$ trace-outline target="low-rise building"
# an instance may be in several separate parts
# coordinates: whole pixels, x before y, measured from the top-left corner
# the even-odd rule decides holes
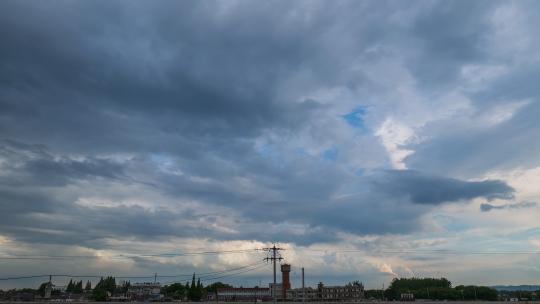
[[[270,295],[272,299],[281,300],[283,299],[283,285],[280,283],[270,283],[269,286],[270,291]]]
[[[400,296],[400,300],[403,301],[415,301],[415,298],[413,293],[401,293]]]
[[[364,297],[364,288],[362,284],[358,282],[350,283],[346,285],[342,286],[325,286],[321,281],[317,287],[318,299],[322,301],[361,301]]]
[[[262,288],[258,287],[250,288],[222,288],[217,290],[218,301],[251,301],[253,302],[258,301],[268,301],[272,299],[270,288]]]
[[[164,297],[161,293],[161,283],[135,283],[129,287],[126,296],[132,300],[143,301],[158,301]]]
[[[307,302],[324,301],[330,302],[333,301],[347,301],[349,302],[360,301],[364,299],[364,288],[362,284],[358,282],[350,283],[343,286],[325,286],[321,281],[316,288],[307,287],[303,289],[301,288],[292,289],[287,291],[287,301],[302,301],[303,299]]]
[[[311,302],[319,300],[318,299],[318,289],[310,288],[312,287],[307,287],[303,289],[301,288],[292,289],[287,291],[287,300],[294,301],[302,301],[303,299],[307,302]]]

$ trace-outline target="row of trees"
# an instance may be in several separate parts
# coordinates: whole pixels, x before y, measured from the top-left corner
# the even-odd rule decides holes
[[[196,279],[195,273],[192,278],[191,283],[187,282],[185,284],[177,283],[165,286],[162,290],[166,297],[169,297],[178,300],[182,300],[186,299],[190,301],[199,301],[204,298],[209,294],[216,292],[218,288],[228,288],[233,286],[219,282],[211,284],[205,287],[201,282],[200,278]],[[131,285],[130,281],[124,281],[119,284],[116,283],[116,278],[112,276],[101,278],[92,290],[91,283],[87,281],[84,291],[91,292],[92,299],[99,301],[105,301],[109,295],[125,294]],[[66,291],[72,293],[83,293],[82,281],[72,281],[71,279],[66,288]],[[44,289],[47,283],[43,283],[39,290]]]
[[[66,292],[76,294],[84,293],[89,293],[91,298],[97,301],[105,301],[111,295],[121,295],[126,293],[131,285],[130,281],[123,281],[117,284],[115,277],[110,276],[103,278],[103,276],[93,289],[91,282],[87,281],[83,289],[83,281],[76,281],[70,280],[66,288]],[[220,288],[230,288],[233,286],[219,282],[216,282],[205,287],[201,282],[200,278],[196,279],[195,273],[191,281],[184,284],[180,283],[171,284],[163,287],[162,292],[167,297],[178,300],[199,301],[204,298],[209,294],[213,294]],[[35,292],[41,296],[45,295],[45,290],[49,283],[46,282],[41,284],[39,288]],[[52,295],[60,295],[60,289],[53,289]]]
[[[498,296],[497,291],[491,288],[483,286],[468,286],[460,285],[453,288],[451,282],[445,278],[435,279],[437,278],[395,278],[386,290],[366,290],[366,297],[369,298],[395,300],[401,300],[401,294],[413,294],[416,299],[451,300],[483,300],[492,301],[497,300]]]
[[[128,290],[131,285],[130,281],[123,281],[117,285],[115,277],[109,276],[105,278],[101,278],[94,288],[92,292],[92,298],[97,301],[105,301],[109,295],[119,295],[127,293]]]
[[[218,288],[229,288],[233,286],[219,282],[214,283],[207,286],[206,287],[201,283],[200,278],[196,280],[195,273],[192,278],[191,283],[187,282],[184,284],[180,283],[176,283],[169,285],[165,286],[162,290],[165,296],[177,300],[181,300],[186,299],[190,301],[199,301],[204,298],[209,294],[215,293]]]
[[[130,285],[130,281],[124,281],[117,285],[114,277],[110,276],[103,278],[103,276],[93,289],[91,282],[87,281],[83,289],[83,281],[76,281],[70,280],[65,290],[68,293],[76,294],[87,293],[91,293],[91,298],[98,301],[105,301],[109,295],[118,294],[122,294],[126,293]],[[43,282],[36,291],[36,294],[43,297],[49,282]],[[56,296],[60,295],[60,290],[53,288],[51,295]]]
[[[87,281],[85,286],[83,290],[83,281],[81,280],[77,282],[70,279],[70,280],[67,286],[66,287],[66,292],[78,294],[82,293],[85,291],[89,292],[90,291],[92,290],[91,283],[90,281]]]

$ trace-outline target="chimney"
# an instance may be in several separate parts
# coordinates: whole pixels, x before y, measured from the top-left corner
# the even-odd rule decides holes
[[[282,279],[282,286],[283,298],[285,301],[287,294],[287,289],[288,291],[291,287],[290,283],[289,274],[291,269],[291,265],[289,264],[283,264],[281,265]]]

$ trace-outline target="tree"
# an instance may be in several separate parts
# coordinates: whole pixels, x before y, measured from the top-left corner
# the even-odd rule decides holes
[[[204,292],[205,291],[203,285],[200,280],[200,277],[197,281],[196,294],[197,300],[201,300],[203,298]]]
[[[120,285],[116,287],[115,294],[124,294],[128,292],[129,288],[131,285],[130,281],[122,281]]]
[[[438,278],[395,278],[385,292],[385,295],[388,299],[399,300],[402,293],[413,293],[416,298],[428,298],[444,300],[445,299],[453,299],[456,297],[456,293],[451,287],[451,282],[445,278],[436,279]]]
[[[197,284],[195,278],[195,274],[193,274],[191,285],[188,291],[188,299],[192,301],[200,301],[203,295],[203,286],[201,282],[200,281],[200,277],[197,281]]]
[[[83,292],[83,283],[81,279],[79,282],[75,283],[73,289],[73,293],[79,294]]]
[[[392,282],[389,287],[384,293],[386,298],[395,300],[399,300],[402,293],[412,293],[416,299],[452,300],[481,300],[492,301],[497,300],[498,296],[496,291],[488,287],[480,286],[466,286],[460,285],[453,288],[451,282],[444,278],[403,278],[399,279],[395,278]]]
[[[497,291],[491,288],[483,286],[468,286],[460,285],[455,288],[460,294],[460,299],[469,300],[479,300],[494,301],[498,299]]]
[[[39,287],[37,291],[40,296],[43,297],[45,296],[45,291],[47,287],[50,283],[49,282],[45,282],[43,283],[39,286]]]
[[[195,281],[195,272],[193,275],[190,289],[194,289],[196,288]]]
[[[231,288],[234,286],[220,282],[215,282],[205,287],[206,292],[209,293],[215,293],[218,289],[227,288]]]
[[[107,299],[107,293],[105,290],[99,289],[94,289],[92,296],[95,301],[106,301]]]
[[[71,278],[66,288],[66,292],[70,292],[69,293],[73,292],[74,286],[72,279]]]
[[[371,290],[366,290],[365,293],[365,298],[368,299],[382,299],[383,297],[383,291],[379,289],[373,289]]]
[[[104,278],[106,279],[101,278],[94,288],[93,292],[93,296],[94,300],[99,301],[105,301],[107,298],[107,293],[113,294],[116,288],[116,282],[114,277],[109,276],[109,277]]]
[[[165,296],[170,297],[176,300],[183,300],[186,295],[189,286],[186,286],[181,283],[175,283],[164,287],[163,290]]]
[[[92,289],[91,284],[92,283],[88,280],[85,287],[85,291],[90,291]]]

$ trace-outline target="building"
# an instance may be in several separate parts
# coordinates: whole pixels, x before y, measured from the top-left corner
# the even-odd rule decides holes
[[[415,299],[414,294],[410,293],[401,293],[400,296],[400,300],[403,301],[414,301]]]
[[[291,289],[287,291],[287,299],[291,301],[302,301],[304,298],[306,302],[311,302],[316,301],[319,299],[318,294],[318,290],[310,287],[307,287],[303,289],[301,288]],[[305,293],[305,298],[304,296]]]
[[[160,300],[164,297],[161,293],[161,283],[135,283],[129,287],[126,296],[132,300],[143,301],[156,301]]]
[[[362,284],[358,282],[348,284],[344,286],[325,286],[321,281],[316,288],[307,287],[303,290],[302,288],[291,289],[287,291],[287,296],[286,300],[295,302],[304,300],[307,302],[323,301],[327,302],[336,301],[343,301],[354,302],[364,300],[364,288]]]
[[[325,301],[361,301],[364,297],[364,288],[362,284],[358,282],[350,283],[344,286],[325,286],[321,281],[317,287],[317,292],[318,300]]]
[[[270,294],[272,298],[272,299],[281,300],[283,299],[283,287],[281,283],[271,283],[269,284]]]
[[[238,302],[247,301],[253,302],[258,301],[268,301],[272,300],[270,288],[262,288],[258,287],[250,288],[222,288],[217,290],[218,301],[240,301]]]

